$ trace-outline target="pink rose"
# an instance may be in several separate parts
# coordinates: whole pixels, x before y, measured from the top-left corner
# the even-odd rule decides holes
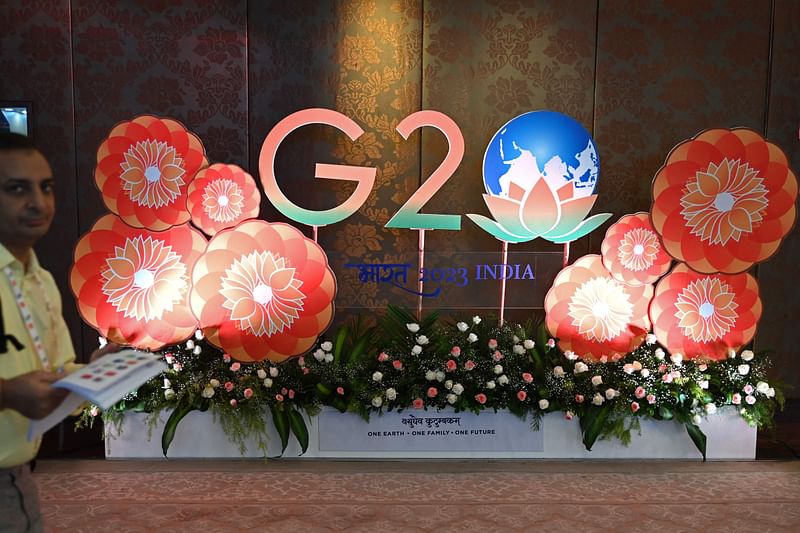
[[[632,412],[636,412],[640,409],[640,405],[636,402],[635,401],[631,403],[630,407]]]
[[[475,367],[475,363],[471,360],[467,360],[464,366],[466,370],[473,370]]]
[[[489,339],[488,343],[488,347],[491,349],[495,349],[498,345],[497,340],[495,339]]]
[[[671,375],[673,379],[679,379],[681,376],[680,372],[676,370],[677,371],[674,371],[670,372],[670,376]]]
[[[298,359],[298,365],[301,367],[305,366],[305,360],[303,356],[300,356]]]
[[[673,379],[673,378],[672,374],[671,374],[667,373],[669,374],[664,374],[662,377],[662,381],[665,383],[672,383]]]
[[[283,402],[284,400],[284,396],[281,394],[277,394],[276,393],[275,398],[278,402]]]
[[[525,383],[532,383],[533,381],[533,376],[529,373],[526,372],[522,374],[522,378]]]
[[[93,405],[90,409],[90,414],[93,418],[94,417],[98,416],[99,412],[99,411],[98,407]]]
[[[461,350],[459,346],[453,346],[451,349],[451,353],[454,357],[458,357],[461,353]]]
[[[527,394],[524,390],[520,390],[516,395],[520,402],[521,401],[525,401],[526,397],[527,399]]]
[[[566,411],[565,415],[565,419],[568,420],[572,420],[575,414],[570,411]]]
[[[600,363],[605,364],[608,362],[608,357],[606,355],[602,355],[600,359]]]
[[[438,389],[435,387],[430,387],[427,391],[427,396],[430,398],[435,398],[438,394]]]
[[[584,401],[584,396],[580,394],[576,394],[575,397],[576,404],[577,403],[583,403]]]
[[[547,347],[550,348],[554,348],[556,343],[555,344],[555,340],[551,338],[547,342]]]
[[[230,366],[230,370],[234,372],[238,371],[241,367],[241,365],[239,362],[235,362]]]
[[[741,402],[741,395],[738,393],[733,394],[733,395],[731,400],[734,405],[739,405]]]
[[[295,391],[292,389],[291,388],[288,392],[288,395],[289,399],[293,399],[295,396]]]
[[[238,404],[237,400],[235,399],[231,399],[230,401],[230,405],[234,408],[236,408]]]
[[[493,357],[494,361],[498,361],[502,360],[504,356],[503,355],[501,352],[497,351],[495,351],[493,355]]]
[[[302,371],[304,375],[306,375],[310,373],[310,369],[308,367],[304,367]]]
[[[751,384],[747,384],[743,389],[744,392],[748,395],[753,394],[751,393],[755,390],[754,389]]]
[[[234,386],[235,385],[231,382],[229,381],[224,384],[224,387],[227,392],[231,392],[233,390]]]
[[[344,395],[345,392],[343,387],[339,386],[336,390],[338,395]]]
[[[663,363],[661,363],[658,368],[658,372],[663,372],[667,369],[667,365]]]
[[[384,362],[388,360],[389,358],[389,357],[386,353],[382,352],[378,355],[378,358],[377,358],[379,362]]]
[[[635,389],[635,396],[640,399],[646,396],[646,390],[642,387],[640,386]]]
[[[412,404],[413,408],[418,409],[422,409],[424,405],[424,401],[420,398],[416,398],[418,399],[413,400]]]
[[[475,399],[478,403],[483,404],[485,404],[487,400],[486,394],[480,393],[476,395],[475,394]]]
[[[246,388],[244,391],[244,397],[248,399],[252,397],[253,395],[253,390],[250,388]]]
[[[646,398],[649,404],[654,404],[656,401],[656,396],[652,394],[648,394]]]
[[[399,360],[394,360],[392,363],[393,368],[397,370],[402,370],[403,366],[401,361]]]
[[[225,363],[229,363],[231,361],[231,357],[229,354],[225,353],[223,355],[223,360]]]
[[[452,359],[451,359],[446,362],[446,370],[449,371],[453,371],[457,369],[457,363]]]

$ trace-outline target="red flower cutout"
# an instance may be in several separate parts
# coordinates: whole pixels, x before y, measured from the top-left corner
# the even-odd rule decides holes
[[[635,285],[652,284],[669,270],[672,259],[663,249],[658,236],[652,226],[648,213],[641,212],[624,216],[609,228],[602,243],[601,251],[603,264],[613,277],[620,281]]]
[[[558,338],[561,349],[565,351],[570,350],[583,359],[595,362],[604,356],[613,359],[623,356],[640,345],[651,326],[646,312],[653,293],[652,285],[633,286],[617,280],[605,269],[600,255],[586,255],[561,271],[556,277],[545,299],[546,325],[551,335]]]
[[[260,193],[252,176],[236,165],[215,164],[198,172],[188,188],[187,207],[191,215],[192,223],[208,235],[213,235],[222,230],[234,226],[244,220],[259,217]]]
[[[655,294],[649,312],[656,338],[670,352],[683,354],[686,358],[697,359],[724,360],[731,348],[738,349],[747,344],[754,337],[757,323],[761,315],[762,309],[757,281],[748,273],[732,275],[716,274],[709,275],[696,273],[683,264],[679,264],[656,285]]]
[[[207,165],[203,145],[199,139],[178,122],[149,115],[142,115],[114,127],[98,149],[95,180],[107,207],[129,225],[159,231],[188,221],[190,216],[186,208],[186,190],[198,170]]]
[[[331,322],[333,317],[336,282],[324,252],[315,242],[307,238],[298,230],[286,224],[252,220],[217,234],[210,242],[206,252],[197,263],[193,272],[192,307],[208,340],[240,361],[253,361],[267,359],[278,362],[308,351]]]
[[[796,217],[795,203],[798,192],[797,178],[789,167],[785,153],[777,146],[765,140],[752,129],[710,129],[674,148],[654,179],[653,188],[652,222],[668,254],[701,273],[740,273],[773,255],[793,225]]]
[[[165,345],[178,343],[192,335],[198,324],[189,307],[190,275],[194,264],[205,249],[206,238],[186,223],[162,232],[155,232],[130,227],[115,215],[105,215],[97,221],[93,227],[77,244],[70,279],[71,288],[76,296],[80,313],[84,320],[110,340],[144,349],[158,349]]]

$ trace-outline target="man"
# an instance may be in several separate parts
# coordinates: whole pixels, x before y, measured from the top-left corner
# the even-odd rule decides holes
[[[0,364],[0,531],[40,531],[42,527],[36,490],[30,471],[30,463],[37,454],[42,439],[27,441],[27,431],[30,419],[41,419],[58,406],[67,394],[65,390],[52,387],[52,383],[76,368],[75,355],[69,332],[63,319],[60,294],[51,274],[39,265],[32,246],[49,231],[55,211],[54,177],[46,159],[27,137],[10,133],[0,133],[0,301],[4,326],[4,338],[0,340]],[[96,358],[107,350],[92,355]]]

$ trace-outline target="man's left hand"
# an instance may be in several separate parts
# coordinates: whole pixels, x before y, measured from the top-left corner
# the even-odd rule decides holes
[[[110,342],[104,346],[96,350],[91,354],[90,359],[90,363],[110,353],[118,352],[122,347],[116,343]]]

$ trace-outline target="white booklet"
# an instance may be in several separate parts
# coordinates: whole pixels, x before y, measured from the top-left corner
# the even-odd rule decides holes
[[[29,440],[42,434],[68,416],[87,401],[105,410],[149,380],[167,369],[160,355],[133,349],[124,349],[117,352],[108,354],[76,371],[51,385],[72,391],[56,409],[43,419],[31,421],[28,433]]]

